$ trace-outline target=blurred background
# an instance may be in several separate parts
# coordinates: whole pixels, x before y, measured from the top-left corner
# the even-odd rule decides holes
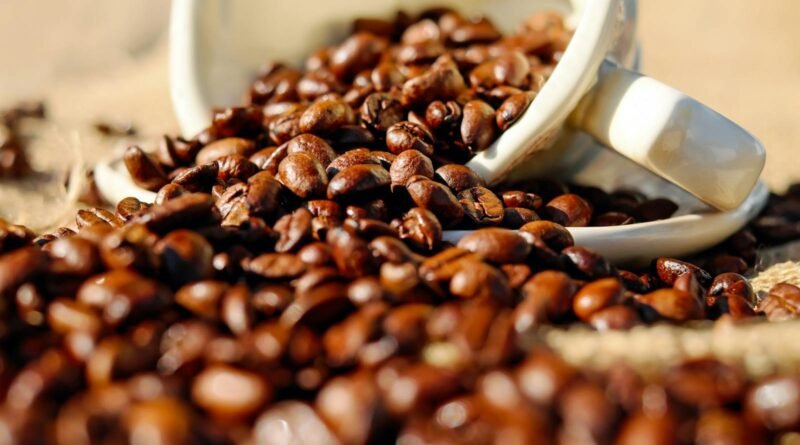
[[[112,2],[85,1],[28,0],[24,1],[0,1],[0,105],[1,110],[23,99],[44,99],[48,105],[49,119],[37,132],[30,154],[33,167],[40,172],[60,171],[62,176],[67,164],[78,161],[87,165],[113,151],[115,143],[99,136],[91,127],[98,120],[122,124],[132,123],[139,129],[144,145],[155,143],[154,135],[178,132],[168,96],[166,43],[169,3],[162,0],[120,0]],[[800,180],[800,171],[794,163],[800,139],[800,17],[800,0],[670,0],[640,0],[639,36],[643,52],[643,71],[701,100],[757,135],[767,147],[768,156],[764,179],[774,189],[780,191],[793,181]],[[64,215],[53,211],[53,198],[64,197],[63,179],[48,173],[29,180],[0,183],[0,217],[39,227],[51,225]]]

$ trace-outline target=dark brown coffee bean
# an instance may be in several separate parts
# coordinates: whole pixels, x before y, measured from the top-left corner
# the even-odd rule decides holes
[[[642,444],[665,445],[678,443],[677,436],[677,426],[671,417],[667,414],[653,414],[642,412],[638,412],[629,416],[621,426],[616,438],[615,444],[620,445],[627,445]]]
[[[800,312],[800,288],[787,283],[778,283],[771,288],[765,298],[760,301],[757,307],[758,312],[764,313],[769,321],[779,321],[793,319],[797,317]]]
[[[348,125],[354,123],[354,117],[352,109],[344,102],[340,100],[330,99],[313,102],[302,114],[299,121],[299,130],[304,133],[324,134],[333,132],[344,125]]]
[[[748,392],[745,399],[746,417],[756,422],[760,426],[774,432],[795,430],[800,427],[800,378],[793,376],[774,376],[766,379],[754,385]]]
[[[330,327],[325,333],[322,340],[326,356],[326,361],[331,367],[338,368],[354,365],[362,348],[369,342],[375,340],[380,333],[380,325],[389,308],[385,303],[377,302],[362,306],[359,310],[349,316],[341,322]]]
[[[156,191],[167,183],[167,178],[160,166],[137,146],[131,146],[125,152],[123,156],[123,160],[130,175],[136,185],[151,191]]]
[[[514,324],[516,331],[522,333],[549,321],[556,321],[568,313],[572,306],[574,296],[578,289],[576,283],[567,275],[562,272],[552,271],[544,271],[538,273],[529,279],[521,288],[523,300],[516,308],[514,312]]]
[[[709,273],[713,276],[715,276],[727,273],[733,273],[742,274],[746,273],[749,268],[746,262],[741,257],[729,255],[716,255],[707,266]]]
[[[178,230],[169,233],[155,245],[155,252],[160,256],[163,269],[174,283],[180,284],[209,278],[213,276],[213,268],[212,264],[213,250],[207,240],[195,232],[187,230]]]
[[[587,438],[596,443],[602,443],[610,440],[615,430],[619,413],[617,408],[607,397],[604,389],[594,384],[586,382],[577,382],[565,390],[559,401],[559,413],[563,421],[560,438],[568,440],[572,439],[578,442]]]
[[[392,186],[405,186],[406,182],[413,176],[422,176],[431,179],[434,173],[433,165],[429,157],[414,149],[402,151],[398,156],[393,163],[392,161],[389,171]]]
[[[385,401],[390,412],[396,415],[406,415],[427,406],[431,406],[454,395],[460,388],[459,380],[455,372],[443,368],[421,363],[412,365],[398,371],[396,378],[387,381],[386,387],[382,388]]]
[[[279,238],[275,246],[275,252],[289,252],[295,250],[311,238],[311,225],[312,217],[311,212],[304,208],[299,208],[293,212],[282,217],[275,223],[274,230],[278,233]]]
[[[141,211],[145,209],[149,206],[133,197],[129,197],[121,200],[117,205],[115,210],[116,212],[116,216],[122,220],[127,222],[135,216]]]
[[[389,186],[391,179],[388,171],[379,165],[369,164],[362,164],[349,167],[339,172],[331,180],[327,188],[327,198],[332,199],[349,195],[362,194],[375,191],[382,188]]]
[[[451,61],[448,63],[443,63],[438,66],[435,66],[424,74],[412,78],[406,81],[402,87],[402,100],[405,105],[413,105],[423,103],[429,103],[435,100],[449,100],[457,98],[466,87],[464,80],[454,63]]]
[[[641,323],[640,317],[636,311],[630,307],[625,305],[612,305],[595,312],[589,317],[588,322],[593,328],[601,332],[611,330],[628,330]]]
[[[486,299],[498,302],[505,303],[509,302],[512,294],[511,289],[505,276],[500,270],[485,263],[476,261],[471,261],[463,263],[458,271],[453,276],[450,282],[450,293],[457,297],[467,299]]]
[[[369,149],[363,148],[359,148],[357,149],[349,150],[333,160],[326,170],[329,177],[333,177],[341,171],[349,167],[356,165],[366,164],[381,165],[381,161]]]
[[[422,177],[411,177],[406,184],[407,191],[417,207],[429,210],[436,215],[439,220],[444,222],[444,226],[453,226],[462,220],[464,216],[464,210],[450,189],[443,185],[432,180]]]
[[[484,187],[479,186],[461,191],[458,196],[466,216],[474,223],[479,226],[485,226],[498,225],[503,221],[504,213],[503,203],[492,191]]]
[[[193,381],[191,391],[193,401],[199,406],[208,411],[212,416],[223,419],[243,419],[255,414],[259,409],[272,398],[272,387],[269,382],[258,374],[224,365],[212,365],[202,371]]]
[[[219,319],[219,304],[228,289],[228,285],[224,282],[211,280],[205,280],[188,284],[178,289],[175,295],[175,301],[179,304],[193,313],[212,320]]]
[[[327,234],[327,242],[331,246],[333,259],[338,268],[345,276],[352,277],[362,276],[368,273],[372,267],[371,256],[367,242],[363,239],[342,228],[337,228],[330,230]]]
[[[246,285],[240,283],[232,287],[227,291],[222,299],[220,309],[220,317],[230,331],[235,335],[240,336],[250,331],[255,317],[254,311],[251,305],[251,294]]]
[[[268,147],[258,151],[250,156],[249,160],[255,164],[261,170],[267,171],[274,175],[277,174],[277,167],[280,160],[286,155],[285,151],[278,153],[277,147]],[[276,159],[279,155],[281,159]]]
[[[105,322],[114,326],[132,318],[139,319],[143,317],[155,315],[169,303],[169,294],[163,285],[132,272],[124,269],[117,269],[112,271],[96,276],[83,283],[76,296],[78,301],[101,311]]]
[[[607,307],[615,304],[622,298],[624,291],[622,284],[617,278],[608,278],[597,280],[583,286],[576,294],[573,301],[573,310],[578,317],[585,321],[589,320],[593,314]]]
[[[523,114],[535,97],[535,93],[529,92],[523,92],[521,93],[513,94],[503,101],[501,105],[497,109],[495,118],[497,127],[502,131],[506,131]]]
[[[408,262],[418,262],[418,257],[408,247],[408,246],[399,239],[393,236],[378,236],[369,242],[369,247],[372,257],[378,260],[379,263],[389,262],[396,264]]]
[[[562,249],[562,255],[567,263],[567,268],[588,279],[597,279],[613,275],[615,274],[615,269],[605,258],[594,252],[586,248],[579,246],[572,246]]]
[[[391,126],[386,132],[386,145],[390,152],[395,154],[399,154],[407,150],[416,150],[426,156],[431,156],[434,152],[432,135],[423,126],[407,121],[401,121]]]
[[[155,205],[162,205],[166,202],[170,200],[186,194],[191,193],[186,189],[178,184],[172,183],[168,183],[159,190],[156,195],[154,202]]]
[[[245,157],[249,157],[257,150],[254,142],[247,139],[230,137],[215,141],[202,148],[195,159],[197,165],[209,164],[223,157],[237,154]]]
[[[488,104],[479,100],[473,100],[466,103],[463,108],[463,116],[460,127],[461,140],[471,152],[476,152],[481,151],[489,147],[496,138],[497,129],[495,121],[495,110]]]
[[[361,122],[368,128],[377,134],[382,135],[391,127],[404,119],[406,112],[405,108],[400,101],[392,95],[387,93],[373,93],[366,97],[360,108],[360,112]]]
[[[636,222],[634,218],[624,213],[620,212],[607,212],[594,217],[593,225],[598,226],[616,226],[632,224]]]
[[[350,78],[360,71],[373,68],[375,64],[379,61],[382,53],[386,50],[388,42],[384,38],[376,36],[367,32],[359,32],[349,37],[330,54],[330,61],[329,65],[332,72],[340,79],[345,80]]]
[[[664,380],[665,387],[671,396],[684,404],[701,409],[719,408],[741,399],[746,389],[746,381],[742,370],[730,365],[712,359],[703,359],[684,362],[670,369],[665,373]]]
[[[677,278],[685,273],[692,272],[700,283],[705,286],[711,283],[712,279],[711,275],[704,270],[693,264],[675,259],[661,257],[656,260],[655,267],[657,273],[660,280],[667,285],[672,286]]]
[[[345,88],[331,71],[324,67],[317,70],[305,73],[302,78],[298,81],[297,88],[297,93],[301,99],[308,101],[312,101],[331,93],[339,93],[344,92]]]
[[[0,218],[0,253],[5,253],[23,246],[35,238],[35,234],[27,228],[21,225],[10,224]]]
[[[725,294],[730,295],[735,294],[743,298],[747,302],[751,304],[757,304],[756,296],[752,286],[749,281],[743,276],[736,273],[723,273],[715,277],[707,292],[706,300],[707,306],[714,306],[715,297]]]
[[[556,197],[552,200],[541,210],[544,217],[557,223],[567,227],[584,227],[588,225],[591,220],[592,212],[591,206],[582,198],[574,194],[567,194]]]
[[[17,289],[23,283],[33,278],[38,274],[46,269],[48,262],[48,256],[36,247],[24,247],[16,250],[10,253],[0,256],[0,295],[9,295]]]
[[[373,276],[359,278],[351,282],[347,290],[348,297],[353,304],[360,307],[369,303],[379,301],[383,299],[384,293],[377,278]]]
[[[528,400],[539,405],[547,407],[554,406],[558,398],[575,378],[578,372],[558,356],[547,350],[540,349],[528,355],[524,362],[519,365],[515,372],[516,382],[521,392]]]
[[[506,207],[518,207],[536,210],[542,207],[543,201],[541,196],[535,194],[522,191],[504,191],[501,195],[503,202]]]
[[[323,139],[312,134],[301,134],[287,142],[286,151],[287,155],[294,153],[304,153],[316,159],[321,163],[323,167],[327,167],[336,156],[336,154],[329,144]]]
[[[645,201],[637,205],[634,214],[637,220],[644,221],[652,221],[670,218],[678,209],[678,205],[669,199],[662,198],[658,198]]]
[[[502,226],[506,228],[517,229],[530,222],[536,221],[540,219],[538,215],[535,211],[526,208],[518,207],[513,208],[505,208],[503,211],[503,215]]]
[[[136,219],[154,232],[161,233],[174,229],[184,227],[195,227],[211,220],[213,216],[213,201],[210,195],[199,193],[193,193],[176,197],[167,201],[164,204],[153,206]]]
[[[474,87],[478,87],[488,90],[498,86],[505,85],[521,88],[526,86],[531,68],[528,58],[521,52],[516,50],[506,52],[491,60],[483,63],[474,69],[470,74],[470,84]]]
[[[95,272],[100,266],[100,261],[98,249],[94,244],[87,240],[76,237],[68,237],[55,240],[44,247],[51,259],[50,270],[56,274],[75,275],[73,276],[85,277]]]
[[[485,181],[480,176],[467,166],[456,164],[447,164],[437,169],[435,172],[436,179],[441,181],[456,193],[460,193],[464,190],[474,187],[481,186],[486,186]]]
[[[488,228],[475,231],[463,237],[458,243],[458,247],[462,248],[477,254],[489,261],[498,264],[523,262],[529,253],[531,248],[523,236],[511,230],[496,228]]]
[[[699,300],[689,293],[681,290],[666,288],[668,289],[660,289],[643,295],[639,297],[638,301],[654,311],[660,316],[665,319],[680,322],[691,320],[703,319],[704,313],[704,309]]]
[[[299,259],[295,255],[287,253],[266,253],[251,259],[246,259],[242,265],[244,270],[269,280],[278,280],[294,278],[304,273],[306,269],[306,265]]]
[[[289,155],[280,163],[278,177],[279,181],[288,189],[300,198],[305,199],[320,196],[324,196],[328,183],[328,178],[320,162],[316,159],[304,153],[295,153]]]
[[[315,327],[339,320],[354,308],[347,295],[346,286],[338,282],[329,282],[313,288],[299,295],[295,299],[284,311],[279,321],[286,326],[294,326],[299,323]]]
[[[289,141],[289,140],[303,132],[300,128],[300,120],[305,110],[298,110],[277,116],[269,120],[268,128],[270,139],[274,144],[279,145]]]
[[[502,37],[499,32],[489,20],[484,18],[474,21],[465,21],[456,26],[448,35],[448,39],[453,43],[459,45],[478,43],[486,43],[494,41]]]
[[[460,124],[462,117],[462,106],[457,102],[452,100],[444,102],[437,100],[429,104],[426,110],[425,117],[426,123],[432,130],[443,133],[449,132],[457,128]]]
[[[399,228],[399,235],[401,239],[411,242],[413,246],[423,250],[432,250],[438,246],[442,238],[442,227],[435,215],[431,211],[421,208],[411,208],[403,217],[402,222]]]
[[[245,137],[253,137],[262,131],[263,113],[261,107],[256,106],[250,107],[227,107],[220,110],[215,110],[212,117],[212,127],[216,136],[222,138],[238,136]],[[279,96],[278,100],[284,100],[285,98]]]

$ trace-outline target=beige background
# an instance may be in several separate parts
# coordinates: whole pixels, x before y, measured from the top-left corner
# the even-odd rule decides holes
[[[0,108],[20,98],[42,97],[47,100],[52,119],[37,131],[32,152],[34,167],[45,173],[27,181],[0,184],[0,216],[41,229],[61,222],[73,212],[61,182],[68,167],[77,163],[88,164],[122,146],[98,137],[91,129],[91,122],[98,118],[135,123],[144,135],[142,145],[152,144],[156,135],[177,130],[170,108],[167,78],[165,31],[168,9],[162,0],[131,0],[114,2],[34,0],[23,2],[0,2],[0,56],[5,66],[0,72]],[[800,177],[800,171],[794,166],[796,149],[800,139],[800,0],[641,0],[639,33],[644,56],[643,71],[700,99],[756,134],[767,146],[768,158],[764,176],[769,185],[779,190]],[[98,37],[111,30],[113,38]]]

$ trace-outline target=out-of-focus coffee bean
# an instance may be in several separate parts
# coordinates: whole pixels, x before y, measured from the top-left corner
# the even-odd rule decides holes
[[[126,222],[133,218],[137,214],[149,206],[133,197],[129,197],[121,200],[115,208],[117,217]]]
[[[452,396],[460,387],[456,374],[449,370],[425,364],[415,364],[401,370],[395,379],[386,382],[386,386],[382,388],[386,405],[390,412],[396,415],[404,415]]]
[[[677,443],[677,430],[675,422],[670,418],[668,414],[654,415],[642,412],[632,414],[622,425],[615,440],[615,444],[620,445],[626,445],[643,444],[664,445]]]
[[[265,379],[258,374],[224,365],[214,365],[208,367],[196,377],[192,385],[192,400],[217,418],[229,419],[246,418],[256,413],[258,409],[272,398],[272,387]]]
[[[572,306],[574,296],[578,289],[577,285],[566,273],[555,271],[544,271],[536,274],[527,281],[521,288],[522,301],[514,310],[514,325],[517,332],[525,332],[548,321],[555,321],[567,314]]]
[[[157,205],[162,205],[166,202],[170,200],[189,193],[189,191],[183,187],[177,184],[173,183],[168,183],[159,190],[156,195],[154,202]]]
[[[642,202],[636,206],[634,215],[638,221],[652,221],[670,218],[677,210],[678,208],[677,204],[670,200],[665,198],[657,198]]]
[[[757,307],[758,312],[764,313],[769,321],[779,321],[793,319],[797,317],[800,312],[800,288],[787,283],[778,283],[771,288],[765,298],[760,301]]]
[[[464,210],[450,189],[445,186],[424,177],[411,177],[406,184],[406,188],[411,198],[418,207],[429,210],[436,215],[440,222],[444,222],[444,226],[451,226],[456,224],[462,220],[464,216]]]
[[[521,207],[503,208],[503,216],[502,225],[503,227],[516,229],[521,227],[530,222],[537,221],[540,219],[538,215],[535,211]]]
[[[48,262],[48,256],[36,247],[24,247],[16,250],[10,253],[0,256],[0,295],[12,294],[23,283],[33,278],[38,274],[46,269]]]
[[[800,379],[795,376],[777,376],[767,378],[751,387],[747,394],[744,402],[746,417],[769,431],[793,431],[800,427]]]
[[[515,370],[515,378],[518,386],[523,395],[532,402],[545,407],[553,406],[564,390],[575,378],[578,372],[552,352],[545,350],[538,350],[529,355]]]
[[[254,316],[253,310],[250,303],[251,299],[251,294],[249,290],[245,285],[240,283],[227,290],[222,299],[220,308],[221,318],[232,333],[237,336],[242,335],[250,330],[253,322]]]
[[[336,282],[331,282],[316,287],[297,296],[290,306],[286,308],[280,318],[282,324],[289,326],[300,324],[316,326],[325,324],[338,319],[344,314],[348,313],[353,307],[347,295],[346,285]]]
[[[399,228],[399,235],[401,239],[408,241],[414,246],[423,250],[433,250],[441,242],[442,236],[442,227],[435,215],[431,211],[421,208],[416,207],[411,209],[403,216],[401,224]]]
[[[89,241],[81,238],[73,237],[64,238],[58,239],[46,245],[46,250],[53,261],[50,266],[50,270],[58,274],[74,275],[84,277],[89,275],[96,271],[100,265],[100,260],[97,247]]]
[[[304,153],[296,153],[288,155],[281,163],[279,167],[278,178],[282,185],[299,197],[305,199],[314,197],[323,196],[328,185],[328,177],[320,162],[314,158]]]
[[[341,444],[339,439],[318,415],[313,408],[302,402],[293,400],[286,400],[273,405],[257,418],[253,428],[253,445],[269,445],[278,443],[289,445],[316,444],[337,445]]]
[[[188,284],[178,289],[175,295],[175,301],[193,313],[212,320],[219,318],[219,303],[227,290],[229,285],[221,281],[205,280]]]
[[[712,280],[711,274],[693,264],[675,259],[662,257],[656,260],[655,265],[655,269],[660,280],[667,285],[672,286],[678,277],[688,272],[693,272],[700,283],[705,286],[710,284]]]
[[[714,360],[707,359],[701,360],[686,361],[670,369],[665,373],[664,380],[665,387],[671,396],[683,403],[701,409],[720,408],[741,398],[746,388],[745,376],[741,370],[733,366]]]
[[[139,437],[147,437],[149,442],[154,445],[187,445],[192,442],[192,424],[189,409],[178,399],[170,397],[158,397],[151,400],[142,401],[131,406],[125,413],[123,421],[131,442],[135,443]]]
[[[340,79],[346,79],[351,77],[363,70],[372,68],[379,60],[382,53],[387,48],[387,42],[384,38],[376,36],[367,32],[358,32],[347,39],[331,53],[329,66],[334,74]]]
[[[155,251],[161,258],[162,264],[164,269],[174,282],[180,284],[210,278],[213,274],[212,258],[213,254],[213,249],[206,239],[194,232],[186,230],[177,230],[170,233],[156,244]]]
[[[617,408],[607,398],[603,389],[594,384],[586,382],[577,382],[566,389],[559,401],[559,414],[564,421],[561,427],[561,438],[568,441],[573,440],[577,443],[587,438],[596,443],[602,443],[608,441],[613,437],[619,413]]]
[[[76,296],[78,301],[102,311],[104,320],[111,325],[116,325],[130,318],[139,318],[153,314],[164,307],[170,300],[168,291],[161,284],[124,269],[117,269],[100,275],[97,275],[83,283]]]
[[[47,321],[49,326],[55,331],[64,334],[78,331],[87,333],[91,335],[96,335],[102,328],[102,323],[98,315],[90,308],[74,300],[63,298],[58,298],[50,303],[47,308]]]
[[[742,274],[746,273],[749,268],[743,258],[737,256],[727,255],[716,255],[707,266],[709,273],[713,276],[715,276],[727,273],[733,273]]]
[[[294,254],[284,253],[265,253],[254,258],[245,260],[242,265],[245,270],[260,277],[270,280],[277,280],[294,278],[302,274],[306,269],[306,265],[298,258]]]
[[[589,317],[588,322],[593,328],[601,332],[611,330],[628,330],[642,322],[637,312],[629,306],[620,304],[606,307],[594,313]]]
[[[469,299],[475,298],[480,299],[487,299],[503,303],[509,302],[511,298],[512,293],[505,275],[499,270],[482,262],[473,261],[463,263],[458,271],[453,276],[450,282],[450,293],[455,296],[462,298]]]
[[[176,197],[165,202],[161,205],[157,205],[150,208],[136,219],[149,229],[157,233],[162,233],[179,228],[196,227],[201,224],[208,222],[215,216],[211,210],[214,204],[210,195],[199,193],[193,193]]]
[[[695,433],[694,441],[699,445],[709,445],[721,443],[725,443],[733,445],[743,445],[753,443],[757,443],[764,439],[758,437],[757,433],[751,430],[739,415],[733,412],[724,410],[712,410],[704,413],[698,418]]]
[[[362,306],[358,311],[352,314],[342,321],[328,329],[322,337],[327,363],[332,367],[337,368],[355,365],[360,350],[378,335],[381,321],[388,311],[388,306],[380,301]]]

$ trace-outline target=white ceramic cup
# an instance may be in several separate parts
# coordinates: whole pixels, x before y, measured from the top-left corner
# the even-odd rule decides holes
[[[522,18],[538,10],[555,9],[562,12],[576,32],[560,63],[523,116],[488,149],[475,156],[468,165],[491,183],[499,181],[531,154],[551,145],[566,121],[647,169],[675,184],[717,209],[732,210],[742,203],[754,187],[765,162],[765,150],[753,136],[733,122],[678,91],[655,80],[620,67],[629,62],[634,50],[636,0],[440,0],[391,0],[368,2],[361,0],[275,2],[254,0],[174,0],[172,9],[170,70],[173,105],[185,136],[192,136],[207,126],[211,107],[238,103],[257,69],[265,60],[279,60],[298,64],[314,49],[342,38],[348,31],[354,16],[390,17],[398,8],[413,12],[433,4],[450,6],[467,14],[485,14],[503,31],[512,31]]]

